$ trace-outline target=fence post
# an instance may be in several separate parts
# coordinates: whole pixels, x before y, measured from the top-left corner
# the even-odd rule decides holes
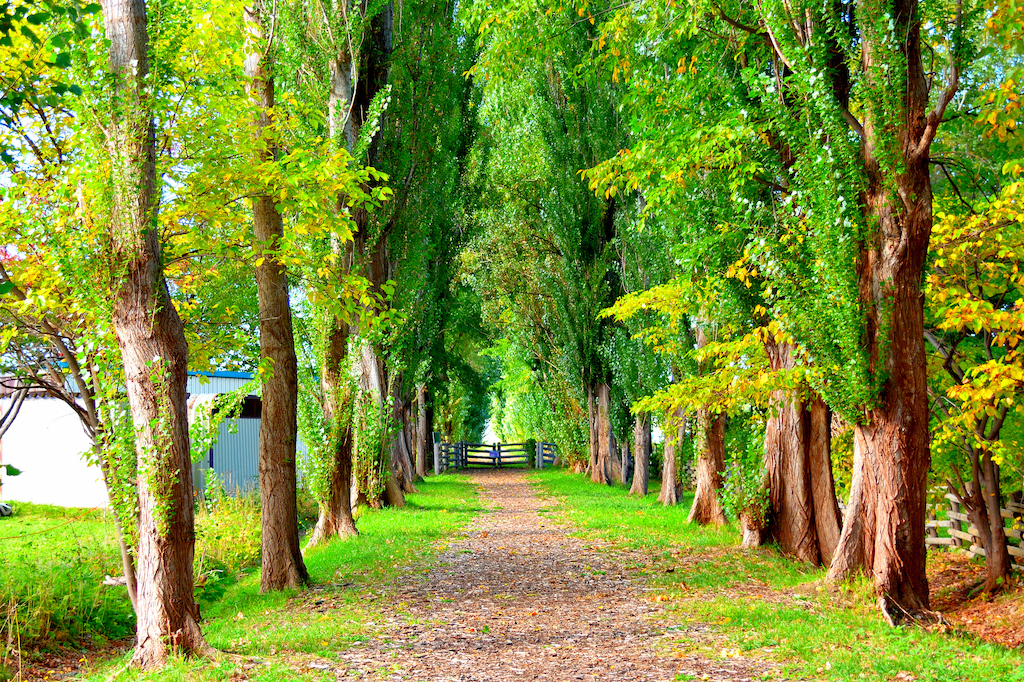
[[[440,475],[441,471],[440,452],[441,454],[441,444],[438,438],[435,438],[433,445],[434,461],[434,472],[435,476]]]
[[[952,495],[949,495],[950,507],[951,511],[958,514],[961,513],[961,508],[959,500]],[[952,517],[949,517],[950,528],[959,531],[963,530],[960,520]],[[953,546],[958,547],[963,547],[963,540],[951,533],[951,536],[953,540]]]

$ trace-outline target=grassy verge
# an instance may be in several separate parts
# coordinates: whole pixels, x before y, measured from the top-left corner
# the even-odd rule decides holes
[[[560,470],[546,470],[535,475],[540,488],[559,499],[558,509],[589,536],[602,539],[647,558],[639,562],[640,571],[657,590],[651,598],[666,602],[670,619],[681,628],[671,648],[679,652],[695,652],[712,658],[745,657],[773,661],[777,673],[787,678],[838,681],[917,682],[978,681],[1024,682],[1024,654],[956,633],[931,632],[919,627],[889,628],[882,622],[865,581],[835,593],[823,588],[824,571],[786,559],[771,549],[741,550],[736,546],[740,531],[731,525],[723,529],[706,529],[686,522],[689,498],[676,508],[660,507],[653,494],[642,500],[627,496],[627,490],[594,485],[583,477]],[[712,633],[687,636],[687,623],[709,624]]]
[[[334,679],[333,675],[311,670],[300,674],[302,664],[318,657],[329,660],[356,641],[372,636],[384,620],[401,614],[401,604],[389,593],[397,575],[416,570],[416,565],[429,558],[481,510],[474,488],[466,476],[447,475],[417,484],[421,492],[407,496],[407,508],[364,513],[358,520],[360,537],[335,541],[307,553],[306,564],[314,584],[308,591],[260,594],[258,569],[243,575],[220,595],[203,603],[204,632],[210,644],[226,654],[220,662],[177,660],[167,669],[149,676],[124,668],[125,660],[113,661],[97,669],[88,680],[108,680],[115,672],[117,680],[231,680],[243,677],[252,680],[307,680]]]
[[[99,510],[66,508],[26,503],[12,503],[15,509],[13,516],[0,519],[0,661],[12,654],[15,647],[42,649],[72,643],[88,637],[101,639],[122,637],[130,633],[134,625],[134,617],[124,589],[106,587],[101,584],[105,575],[122,575],[116,531],[109,513]]]

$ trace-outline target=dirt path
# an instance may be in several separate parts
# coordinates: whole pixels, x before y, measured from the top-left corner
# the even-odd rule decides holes
[[[511,470],[473,470],[484,504],[494,508],[468,527],[468,536],[453,542],[425,576],[422,572],[403,577],[397,598],[410,621],[394,626],[374,639],[341,654],[350,675],[359,679],[462,680],[672,680],[676,679],[747,680],[760,679],[765,670],[743,660],[718,661],[672,653],[669,642],[689,632],[668,626],[661,608],[638,583],[629,578],[625,561],[595,550],[599,544],[569,536],[570,530],[539,514],[545,503],[525,479],[528,472]]]

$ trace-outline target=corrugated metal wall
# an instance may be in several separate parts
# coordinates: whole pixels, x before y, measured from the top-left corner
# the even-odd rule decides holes
[[[233,420],[237,427],[237,433],[231,433],[231,424],[227,422],[221,424],[218,439],[212,454],[212,467],[223,484],[226,491],[232,494],[258,489],[258,463],[260,419],[239,419]]]
[[[221,394],[230,392],[236,390],[245,384],[249,380],[243,377],[203,376],[190,374],[187,379],[186,391],[191,395],[202,394]]]
[[[258,464],[260,419],[251,418],[233,420],[238,426],[236,433],[231,433],[230,420],[221,424],[216,445],[212,448],[212,467],[228,494],[257,490],[259,486],[259,473]],[[206,470],[210,467],[211,459],[209,455],[193,465],[193,477],[195,489],[205,491]],[[301,463],[309,450],[303,441],[299,439],[296,446],[297,454],[299,484],[302,480]]]

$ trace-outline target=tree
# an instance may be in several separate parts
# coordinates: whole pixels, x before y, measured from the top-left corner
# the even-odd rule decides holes
[[[159,233],[153,229],[157,207],[155,136],[148,79],[149,43],[146,7],[143,0],[103,0],[113,100],[104,128],[110,156],[110,235],[113,259],[121,273],[114,299],[113,325],[124,364],[128,398],[136,432],[139,478],[138,602],[136,648],[131,661],[142,669],[162,667],[172,646],[180,652],[211,656],[212,652],[199,629],[199,612],[193,594],[194,529],[191,468],[185,390],[188,351],[181,321],[170,298],[161,263]]]
[[[938,214],[933,239],[935,256],[925,291],[930,326],[924,334],[937,355],[937,364],[946,376],[932,382],[938,421],[932,448],[945,466],[947,487],[960,497],[985,550],[986,575],[984,590],[994,591],[1004,584],[1011,570],[1001,506],[1000,466],[1005,459],[1014,457],[1013,449],[1001,440],[1004,425],[1019,418],[1018,400],[1024,387],[1024,367],[1018,346],[1024,332],[1024,280],[1018,270],[1024,247],[1021,219],[1024,214],[1020,183],[1011,183],[993,200],[972,215]]]
[[[872,573],[882,610],[891,621],[928,612],[924,540],[925,487],[929,462],[921,284],[932,220],[928,153],[969,56],[963,46],[964,13],[924,15],[924,6],[910,0],[890,3],[789,3],[780,7],[694,3],[677,8],[644,4],[644,11],[621,11],[604,23],[600,64],[634,84],[637,143],[587,174],[597,191],[643,190],[649,212],[668,210],[686,194],[687,179],[702,168],[742,198],[730,220],[712,228],[753,236],[745,245],[754,269],[766,278],[773,311],[822,369],[815,386],[830,405],[856,422],[856,453],[851,501],[828,578],[834,582],[864,569]],[[936,27],[925,37],[945,42],[938,51],[946,57],[946,80],[927,79],[922,58],[922,26],[927,19]],[[766,198],[748,203],[747,190]]]
[[[260,350],[263,396],[259,441],[259,464],[262,540],[261,591],[300,587],[309,580],[299,542],[296,490],[297,395],[298,389],[297,366],[287,271],[276,253],[281,247],[284,234],[283,218],[272,196],[263,194],[252,198],[254,249],[261,254],[255,265],[260,315]],[[275,160],[277,148],[271,119],[275,104],[274,81],[271,58],[275,46],[269,43],[264,31],[264,23],[275,21],[260,0],[245,8],[246,51],[245,70],[250,95],[257,113],[252,124],[256,150],[254,161],[257,167]]]

